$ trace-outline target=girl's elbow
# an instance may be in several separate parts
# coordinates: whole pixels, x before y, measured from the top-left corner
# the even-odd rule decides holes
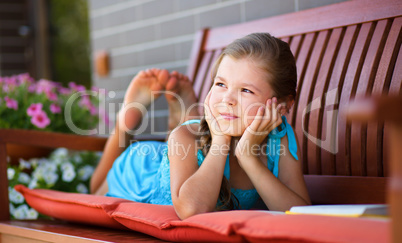
[[[210,212],[212,210],[207,209],[207,208],[189,204],[185,204],[183,205],[174,205],[174,206],[176,213],[181,220],[184,220],[190,217],[198,214]]]
[[[183,208],[179,210],[176,210],[176,213],[181,220],[184,220],[188,218],[197,214],[196,211],[184,208]]]

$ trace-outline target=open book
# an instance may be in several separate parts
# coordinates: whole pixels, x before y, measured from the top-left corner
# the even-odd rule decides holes
[[[360,217],[388,217],[388,205],[384,204],[349,204],[347,205],[323,205],[301,206],[295,206],[285,213],[290,214],[311,214],[324,215],[337,216]]]

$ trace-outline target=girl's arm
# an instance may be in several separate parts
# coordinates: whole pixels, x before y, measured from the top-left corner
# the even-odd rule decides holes
[[[196,136],[189,131],[185,126],[179,127],[170,134],[168,142],[168,151],[170,164],[171,182],[171,192],[173,204],[177,214],[182,220],[196,214],[214,211],[218,198],[222,181],[225,164],[229,149],[230,141],[221,137],[214,138],[210,150],[205,159],[200,167],[198,167],[197,156],[198,149]]]
[[[266,164],[262,163],[258,158],[254,156],[244,157],[239,159],[239,162],[249,177],[266,205],[270,210],[281,211],[289,210],[292,206],[301,205],[307,205],[311,204],[303,175],[301,162],[295,159],[290,153],[288,146],[288,139],[286,135],[281,141],[281,147],[286,148],[284,154],[280,156],[279,163],[279,174],[277,179],[268,168]],[[299,150],[298,152],[298,157],[300,158]]]

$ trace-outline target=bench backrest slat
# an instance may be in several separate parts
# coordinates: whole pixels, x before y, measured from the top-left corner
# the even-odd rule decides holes
[[[195,76],[194,88],[200,101],[204,101],[212,82],[210,75],[213,64],[225,46],[235,39],[254,32],[268,32],[289,43],[291,49],[295,56],[298,75],[297,94],[294,107],[287,116],[288,120],[294,128],[299,144],[304,173],[310,175],[361,177],[385,177],[389,175],[389,170],[386,164],[387,156],[384,152],[387,147],[387,124],[377,123],[361,124],[357,122],[349,123],[341,115],[348,107],[348,103],[355,98],[373,95],[401,93],[402,65],[401,43],[402,39],[402,2],[393,0],[378,1],[366,0],[347,2],[298,12],[235,25],[205,30],[204,34],[199,68]],[[384,200],[384,194],[370,199],[372,202]]]
[[[305,34],[327,29],[332,29],[341,26],[345,26],[374,21],[381,19],[390,18],[400,16],[400,10],[402,3],[398,0],[384,0],[380,1],[366,0],[354,0],[321,7],[272,17],[229,26],[214,28],[209,31],[209,35],[205,45],[205,50],[212,50],[225,47],[235,39],[246,35],[251,32],[269,32],[275,36],[280,37],[287,37],[299,34]]]

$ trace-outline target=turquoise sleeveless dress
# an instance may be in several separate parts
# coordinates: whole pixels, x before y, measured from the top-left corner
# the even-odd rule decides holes
[[[131,144],[115,161],[107,176],[108,190],[105,196],[117,197],[139,202],[163,205],[172,205],[170,182],[170,167],[168,157],[168,150],[166,142],[152,141],[142,141]],[[293,157],[297,160],[297,145],[294,133],[292,127],[287,123],[286,117],[282,117],[283,123],[278,127],[269,133],[266,151],[268,155],[267,168],[278,178],[278,167],[281,138],[287,134],[289,143],[288,148]],[[245,190],[232,188],[231,191],[238,198],[241,209],[250,209],[260,197],[255,189]],[[224,176],[229,180],[230,176],[229,157],[228,155],[224,171]],[[205,158],[201,150],[197,151],[198,164],[200,167]],[[181,125],[196,123],[200,123],[200,120],[189,120]]]

